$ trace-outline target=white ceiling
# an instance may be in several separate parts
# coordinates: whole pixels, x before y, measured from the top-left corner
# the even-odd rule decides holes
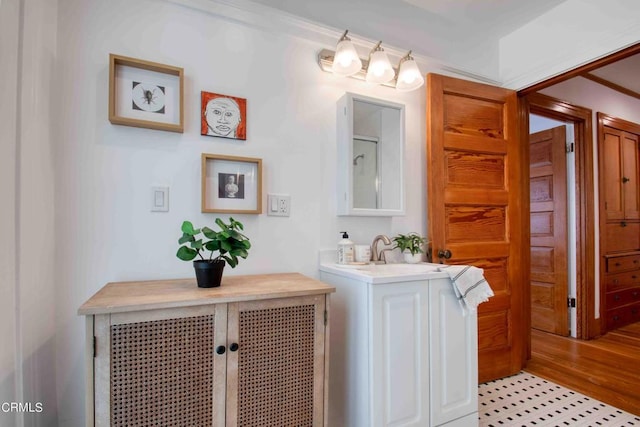
[[[637,93],[640,93],[640,55],[635,55],[597,69],[590,72],[590,73],[613,83],[631,90]]]
[[[256,2],[336,29],[349,29],[352,33],[374,40],[382,40],[391,45],[401,48],[413,49],[416,53],[431,57],[434,53],[428,49],[436,44],[449,41],[474,43],[486,39],[497,40],[564,2],[566,0],[252,0]]]
[[[551,9],[564,2],[564,0],[537,0],[533,1],[513,0],[400,0],[442,17],[448,21],[462,24],[470,36],[484,36],[488,30],[493,35],[499,37],[506,35]]]

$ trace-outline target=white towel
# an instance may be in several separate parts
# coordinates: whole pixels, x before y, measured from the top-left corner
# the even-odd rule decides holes
[[[483,269],[472,266],[462,265],[443,265],[438,270],[448,273],[452,281],[454,289],[459,300],[464,302],[465,307],[472,312],[476,310],[479,304],[488,301],[494,294],[483,274]]]

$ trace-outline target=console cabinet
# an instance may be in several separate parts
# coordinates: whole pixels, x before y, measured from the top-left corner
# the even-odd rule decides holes
[[[319,282],[297,274],[225,277],[221,288],[199,289],[192,280],[116,283],[109,284],[83,305],[78,312],[87,316],[88,389],[87,426],[272,426],[277,425],[326,426],[326,388],[328,295],[334,289]]]

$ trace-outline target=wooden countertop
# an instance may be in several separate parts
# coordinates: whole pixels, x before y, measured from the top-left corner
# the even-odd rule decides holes
[[[335,288],[324,283],[297,273],[283,273],[277,274],[234,276],[223,277],[221,286],[216,288],[197,288],[195,278],[187,279],[127,282],[113,282],[106,285],[80,307],[78,311],[79,315],[103,314],[167,308],[182,307],[219,303],[301,296],[334,292]]]

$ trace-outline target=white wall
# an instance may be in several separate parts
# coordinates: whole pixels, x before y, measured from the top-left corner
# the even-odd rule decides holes
[[[640,3],[636,0],[611,0],[604,2],[600,0],[567,0],[553,9],[501,39],[499,45],[500,79],[504,87],[519,89],[587,63],[625,47],[637,43],[640,38]]]
[[[263,158],[264,192],[291,194],[292,207],[289,219],[264,215],[235,215],[254,244],[249,257],[234,270],[227,268],[225,275],[296,271],[316,277],[318,249],[334,248],[340,237],[337,231],[348,230],[353,241],[368,244],[376,234],[426,230],[424,151],[424,90],[402,94],[386,87],[372,87],[353,79],[342,79],[321,71],[316,62],[316,53],[326,46],[275,33],[259,30],[209,14],[163,2],[119,0],[109,1],[70,0],[59,3],[59,42],[58,98],[59,102],[56,156],[56,258],[58,343],[57,368],[60,425],[81,425],[85,398],[82,342],[84,323],[75,310],[108,281],[185,277],[193,276],[192,266],[175,258],[181,221],[188,219],[199,225],[212,224],[216,215],[200,213],[200,154],[204,152]],[[337,218],[335,196],[336,102],[346,90],[406,104],[407,132],[407,175],[416,179],[408,188],[407,216],[402,218]],[[111,125],[107,119],[108,56],[110,52],[185,67],[185,134]],[[204,90],[247,98],[247,142],[199,136],[199,91]],[[166,214],[149,212],[151,185],[170,186],[170,211]]]
[[[2,54],[1,68],[3,101],[1,114],[2,126],[0,197],[3,205],[1,221],[2,261],[2,298],[0,304],[2,336],[0,394],[3,403],[18,402],[29,405],[26,413],[0,411],[0,425],[17,425],[36,426],[57,425],[56,415],[57,409],[55,381],[55,301],[56,285],[54,274],[54,183],[51,90],[55,64],[56,20],[50,18],[57,15],[57,2],[44,0],[11,0],[0,3]]]
[[[16,297],[16,176],[16,116],[18,77],[18,50],[20,11],[18,0],[0,1],[0,73],[3,77],[0,81],[0,91],[3,95],[3,101],[0,105],[0,198],[3,202],[0,211],[0,270],[0,335],[2,342],[0,349],[0,403],[16,401],[17,391],[16,387],[17,361],[19,357],[16,339],[17,325],[15,301]],[[16,417],[14,413],[0,413],[0,425],[15,425]]]

